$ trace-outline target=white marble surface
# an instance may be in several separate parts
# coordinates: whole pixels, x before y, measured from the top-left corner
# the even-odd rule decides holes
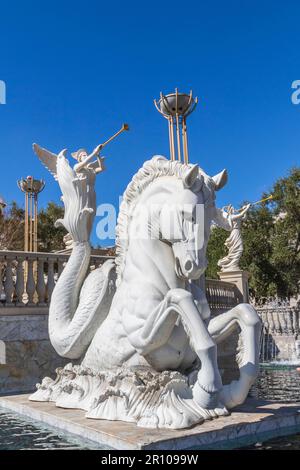
[[[36,340],[40,340],[49,339],[48,330],[48,315],[37,315],[33,314],[29,315],[23,315],[0,315],[0,339],[4,341],[15,341]]]
[[[50,343],[48,331],[48,314],[3,314],[2,308],[0,311],[0,340],[2,341],[3,353],[1,358],[0,371],[0,393],[12,393],[32,391],[37,383],[46,375],[52,375],[57,367],[65,365],[66,361],[57,354]],[[13,312],[18,308],[16,308],[9,309]],[[23,308],[19,308],[23,313]]]
[[[91,252],[90,236],[96,211],[95,170],[86,163],[88,157],[72,169],[66,157],[66,150],[56,155],[34,144],[37,155],[55,177],[61,189],[64,206],[64,217],[56,222],[67,230],[74,242],[72,252],[54,288],[49,309],[49,334],[52,345],[60,356],[73,360],[83,359],[79,368],[70,364],[58,372],[56,380],[45,377],[29,400],[55,402],[57,406],[86,410],[86,418],[129,421],[143,427],[181,429],[228,414],[228,410],[243,402],[257,375],[261,321],[251,305],[241,304],[212,319],[202,282],[207,264],[206,251],[211,223],[217,219],[220,224],[231,227],[232,223],[215,205],[216,193],[227,181],[226,170],[211,178],[196,164],[184,164],[158,155],[145,162],[132,178],[123,194],[116,230],[116,259],[108,261],[87,275]],[[217,361],[217,346],[235,331],[241,331],[241,347],[237,354],[240,375],[238,380],[223,385]]]
[[[215,420],[206,422],[187,430],[175,430],[145,429],[137,426],[133,423],[128,423],[117,421],[86,419],[83,412],[79,410],[66,410],[49,403],[28,402],[28,395],[19,395],[0,398],[0,406],[7,409],[27,416],[33,419],[91,440],[121,450],[142,449],[176,450],[194,448],[205,448],[224,444],[239,445],[237,439],[246,438],[249,444],[257,441],[261,433],[270,433],[274,435],[286,435],[294,431],[290,428],[300,426],[300,403],[291,404],[249,401],[238,408],[228,417],[221,417]]]

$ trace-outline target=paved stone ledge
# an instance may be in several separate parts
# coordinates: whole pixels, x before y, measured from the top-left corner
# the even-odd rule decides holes
[[[287,435],[295,431],[296,427],[300,428],[300,403],[289,404],[250,400],[238,408],[229,417],[222,417],[195,427],[191,429],[179,430],[157,430],[141,428],[131,423],[89,419],[85,418],[83,411],[58,408],[52,403],[28,402],[28,395],[0,397],[0,406],[6,409],[17,412],[30,418],[93,441],[115,449],[124,450],[140,449],[174,450],[197,448],[197,449],[229,447],[233,448],[241,446],[242,442],[249,444],[256,442],[262,435],[270,437],[281,435]]]

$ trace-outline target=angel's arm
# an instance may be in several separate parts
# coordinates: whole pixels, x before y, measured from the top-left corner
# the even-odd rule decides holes
[[[215,208],[213,216],[213,220],[217,226],[218,226],[228,231],[231,231],[232,229],[232,220],[229,214],[223,210],[219,209],[220,208]]]
[[[247,205],[242,208],[242,209],[238,214],[231,216],[231,219],[234,220],[242,218],[246,213],[249,209],[251,205],[252,204],[247,204]]]
[[[98,157],[95,161],[88,164],[87,167],[88,168],[90,168],[94,170],[96,174],[97,174],[104,171],[105,170],[104,157]]]
[[[98,155],[102,147],[102,144],[100,144],[93,150],[91,154],[86,157],[82,162],[78,163],[74,166],[74,170],[77,172],[81,170],[82,168],[86,166],[89,161]]]

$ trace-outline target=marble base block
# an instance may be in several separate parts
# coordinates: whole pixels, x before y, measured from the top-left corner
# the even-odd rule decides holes
[[[132,423],[117,421],[110,421],[90,419],[85,418],[83,411],[77,410],[58,408],[53,403],[28,401],[28,395],[19,395],[17,396],[8,396],[0,398],[0,407],[16,412],[43,423],[76,435],[118,450],[176,450],[220,448],[236,448],[253,443],[263,439],[295,433],[297,428],[300,429],[300,403],[287,404],[263,401],[249,400],[243,405],[235,409],[230,416],[219,418],[188,429],[175,430],[147,429],[139,427]]]

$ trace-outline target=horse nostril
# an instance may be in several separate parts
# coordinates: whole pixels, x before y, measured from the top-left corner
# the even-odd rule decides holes
[[[188,259],[185,263],[185,269],[188,273],[189,272],[193,269],[193,265],[191,261],[189,260]]]

